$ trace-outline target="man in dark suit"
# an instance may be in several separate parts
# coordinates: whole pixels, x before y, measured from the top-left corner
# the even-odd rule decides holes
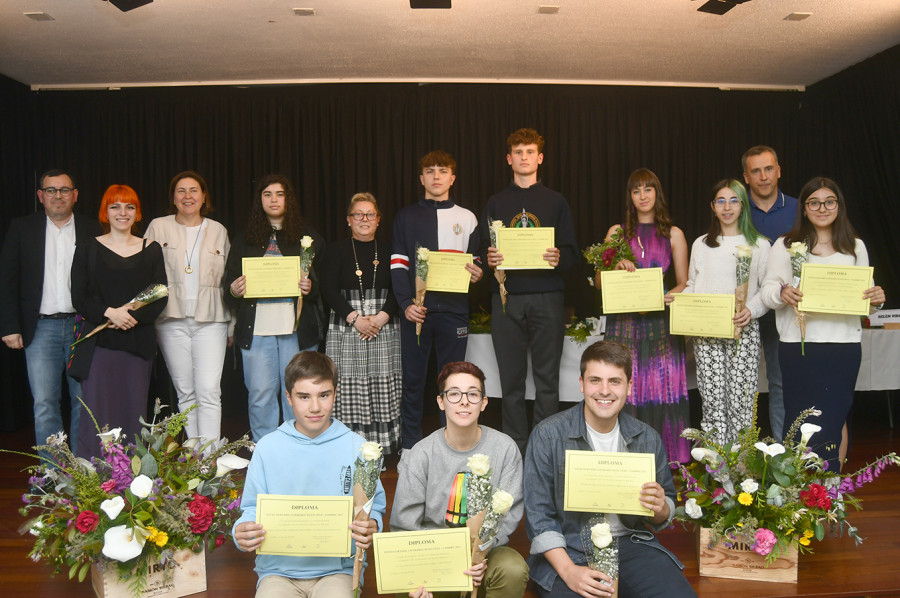
[[[34,399],[34,419],[37,444],[44,444],[49,436],[63,429],[61,409],[62,379],[74,338],[75,311],[71,299],[70,271],[76,244],[85,243],[101,232],[96,220],[72,214],[79,193],[69,174],[60,170],[51,170],[42,175],[37,195],[45,211],[14,219],[6,236],[0,256],[0,336],[7,347],[16,350],[24,348],[30,388]],[[71,446],[76,446],[81,391],[79,382],[66,375],[71,401]]]

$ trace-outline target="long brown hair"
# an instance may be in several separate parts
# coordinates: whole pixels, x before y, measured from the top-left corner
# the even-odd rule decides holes
[[[262,206],[262,193],[269,185],[280,184],[285,192],[285,215],[283,220],[281,240],[289,244],[298,244],[302,236],[303,228],[303,223],[298,202],[296,198],[290,181],[286,176],[278,174],[269,174],[260,178],[256,186],[248,220],[248,225],[245,235],[246,240],[249,244],[258,246],[263,245],[268,241],[273,228]]]
[[[656,190],[656,199],[654,207],[654,221],[657,228],[657,235],[662,237],[671,238],[672,221],[668,211],[667,203],[658,178],[653,172],[646,168],[640,168],[631,173],[626,184],[626,211],[624,231],[626,238],[634,238],[636,234],[637,219],[635,206],[631,198],[631,191],[638,187],[649,186]]]
[[[836,217],[831,226],[832,234],[832,247],[838,252],[856,257],[855,248],[855,241],[858,236],[847,215],[846,204],[841,191],[836,182],[826,177],[815,177],[805,184],[798,199],[798,213],[794,227],[784,238],[785,247],[789,247],[794,242],[807,242],[809,252],[813,251],[817,243],[817,231],[806,215],[806,202],[811,195],[820,189],[826,188],[834,192],[838,202]]]

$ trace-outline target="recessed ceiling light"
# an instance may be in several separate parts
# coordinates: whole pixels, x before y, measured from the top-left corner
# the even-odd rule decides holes
[[[315,8],[294,8],[293,11],[296,16],[315,16],[316,14]]]
[[[557,5],[541,5],[538,9],[538,14],[558,14],[560,7]]]
[[[45,12],[24,12],[24,16],[36,21],[50,21],[55,20],[52,16]]]
[[[804,20],[812,15],[812,13],[806,12],[793,12],[786,16],[783,20],[792,21],[800,21]]]

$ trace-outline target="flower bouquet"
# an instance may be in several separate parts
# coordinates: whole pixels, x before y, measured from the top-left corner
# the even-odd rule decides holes
[[[494,269],[494,275],[499,285],[499,290],[503,311],[505,314],[508,292],[505,286],[506,275],[506,270]],[[502,220],[494,220],[490,222],[489,230],[490,232],[491,246],[497,248],[497,240],[498,230],[504,227]]]
[[[793,242],[788,249],[791,263],[792,277],[792,286],[799,288],[803,264],[807,262],[809,254],[807,244],[802,242]],[[806,316],[805,312],[800,312],[798,307],[794,307],[796,316],[795,321],[796,325],[800,328],[801,338],[801,355],[805,355],[805,346]]]
[[[304,235],[301,239],[300,267],[301,273],[301,280],[308,278],[312,266],[312,262],[315,256],[315,251],[313,247],[313,240],[309,235]],[[294,330],[298,327],[303,305],[303,296],[301,292],[298,297]]]
[[[735,314],[740,313],[746,305],[752,259],[753,247],[749,245],[743,244],[736,247],[736,278],[735,301]],[[739,342],[741,335],[742,327],[735,325],[734,330],[734,338]],[[735,344],[735,354],[737,354],[738,348],[738,343]]]
[[[610,528],[603,515],[595,515],[590,518],[588,525],[581,532],[582,541],[588,562],[588,566],[595,571],[599,571],[611,578],[612,582],[602,582],[612,586],[612,597],[616,598],[618,587],[618,547],[611,533]]]
[[[820,541],[824,538],[826,527],[835,535],[846,533],[859,544],[863,540],[847,519],[848,508],[861,509],[857,500],[849,492],[876,478],[887,465],[900,463],[900,458],[892,451],[850,475],[827,471],[827,464],[809,447],[809,440],[821,427],[804,422],[807,417],[821,415],[819,410],[809,409],[801,413],[785,436],[785,444],[761,442],[754,411],[753,425],[741,431],[736,439],[720,444],[713,441],[709,433],[690,428],[683,431],[682,436],[698,443],[691,453],[695,461],[686,466],[680,465],[681,497],[686,501],[675,509],[675,519],[684,522],[696,522],[709,529],[708,548],[722,540],[727,548],[746,548],[764,557],[768,566],[782,554],[795,549],[802,553],[812,552],[810,545],[813,538]],[[802,439],[794,442],[798,431]]]
[[[600,289],[600,272],[614,270],[616,265],[623,260],[636,261],[629,243],[625,237],[623,229],[619,226],[608,239],[602,243],[591,245],[584,250],[583,254],[587,262],[592,265],[595,271],[593,282],[595,288]]]
[[[430,251],[426,248],[417,245],[415,260],[415,296],[413,301],[415,305],[422,307],[424,303],[427,284],[427,278],[429,266],[428,262]],[[417,322],[416,327],[417,343],[420,343],[420,336],[423,323]]]
[[[380,444],[373,442],[366,442],[360,448],[361,455],[357,458],[354,464],[353,484],[354,520],[368,521],[371,511],[383,461],[382,448]],[[354,561],[352,589],[356,598],[359,594],[359,585],[362,572],[362,566],[365,560],[365,550],[357,549]]]
[[[21,533],[29,532],[37,538],[29,556],[34,562],[45,561],[57,572],[66,571],[70,579],[84,580],[93,564],[104,570],[118,569],[118,578],[136,597],[146,588],[148,571],[158,562],[169,576],[175,552],[184,549],[200,552],[222,546],[238,516],[243,480],[230,472],[246,467],[249,461],[233,454],[240,449],[253,447],[247,437],[232,443],[222,440],[201,445],[197,438],[179,441],[189,410],[151,423],[141,422],[143,429],[133,443],[126,441],[119,428],[99,433],[103,457],[88,461],[73,455],[62,432],[48,438],[46,444],[36,447],[43,462],[29,468],[31,489],[22,496],[25,505],[19,512],[29,519],[19,528]],[[156,415],[161,411],[157,400]]]
[[[160,299],[168,296],[168,288],[162,284],[150,284],[134,297],[128,304],[132,310],[136,310],[148,304]],[[80,343],[107,328],[111,323],[108,319],[106,322],[97,326],[87,334],[81,335],[78,339],[72,346],[73,348]]]

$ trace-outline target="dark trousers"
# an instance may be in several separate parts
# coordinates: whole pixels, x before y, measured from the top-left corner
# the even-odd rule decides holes
[[[559,371],[565,331],[564,298],[562,291],[509,296],[504,314],[499,294],[492,295],[492,341],[497,360],[502,392],[502,431],[513,438],[524,455],[529,432],[525,402],[527,367],[527,355],[530,348],[535,389],[534,425],[557,412],[559,405]]]
[[[468,335],[468,315],[442,312],[429,312],[425,319],[420,337],[416,337],[416,325],[400,315],[402,372],[403,376],[403,390],[401,406],[401,432],[403,448],[412,448],[423,436],[421,426],[424,404],[424,388],[427,376],[427,368],[432,347],[435,348],[438,372],[446,363],[465,360]]]
[[[659,596],[668,598],[693,597],[697,595],[681,571],[683,567],[674,556],[663,548],[655,537],[651,540],[635,542],[632,536],[617,537],[619,552],[619,585],[618,594],[620,598],[649,598]],[[557,577],[551,591],[547,591],[536,585],[541,598],[567,598],[579,596],[566,585],[562,578]]]
[[[855,386],[861,362],[861,343],[805,343],[805,355],[801,355],[801,343],[783,343],[779,344],[779,356],[783,380],[785,411],[785,438],[790,427],[803,410],[814,407],[822,412],[820,416],[809,417],[805,421],[821,426],[822,430],[811,437],[809,445],[811,449],[828,462],[828,471],[839,471],[838,450],[841,440],[841,431],[852,406]],[[794,440],[799,440],[798,434]]]

